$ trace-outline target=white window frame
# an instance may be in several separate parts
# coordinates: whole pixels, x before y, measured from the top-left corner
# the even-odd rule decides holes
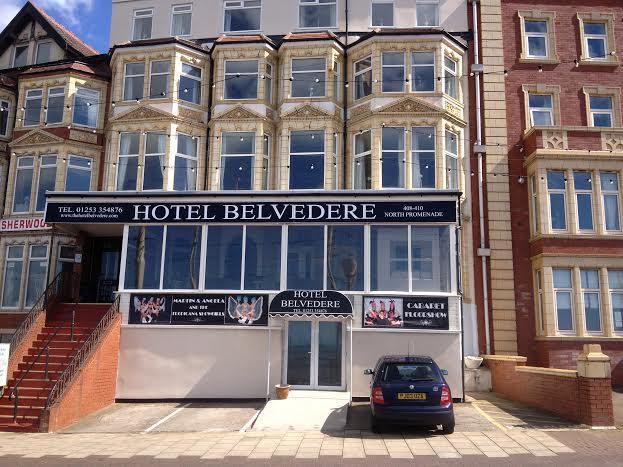
[[[11,131],[11,102],[5,99],[0,99],[0,112],[2,115],[6,115],[6,127],[3,133],[0,128],[0,137],[8,137]]]
[[[35,58],[34,63],[37,64],[42,64],[51,62],[52,46],[53,42],[49,40],[43,40],[45,41],[41,41],[37,42],[36,47]],[[39,59],[39,47],[42,45],[49,45],[50,47],[50,55],[46,61],[40,62]]]
[[[267,61],[265,64],[265,72],[264,76],[265,86],[265,97],[264,95],[266,101],[269,105],[273,104],[274,93],[273,88],[273,65]]]
[[[435,76],[436,64],[436,59],[434,50],[428,51],[422,50],[418,50],[411,53],[411,87],[410,91],[414,93],[431,93],[436,91],[436,84],[437,80]],[[414,72],[416,68],[431,68],[432,66],[433,72],[433,83],[432,90],[426,90],[422,91],[414,89],[416,85],[415,76],[415,72]],[[418,64],[414,63],[413,56],[418,53],[433,53],[433,60],[432,64]],[[445,92],[445,85],[444,90]]]
[[[415,9],[415,19],[414,24],[418,27],[423,27],[421,28],[430,27],[440,27],[440,19],[439,0],[416,0]],[[437,24],[435,25],[418,25],[418,17],[417,10],[419,5],[435,5],[438,7],[436,8]]]
[[[599,268],[589,268],[580,268],[580,276],[582,271],[595,271],[597,276],[598,283],[596,288],[584,288],[580,280],[581,297],[584,326],[584,331],[590,335],[598,335],[603,334],[604,325],[602,313],[601,284],[600,272]],[[597,300],[599,315],[600,329],[591,331],[587,330],[586,307],[586,294],[592,294],[597,296]]]
[[[236,34],[261,31],[262,23],[262,4],[260,0],[260,6],[245,6],[247,0],[225,0],[223,3],[223,32],[229,34]],[[245,30],[239,30],[233,31],[229,30],[225,27],[226,15],[226,11],[258,9],[260,9],[260,25],[259,29]]]
[[[546,182],[548,197],[549,230],[557,232],[563,232],[569,230],[569,222],[567,208],[567,190],[568,182],[565,182],[565,188],[550,188],[547,178],[547,174],[550,172],[562,172],[565,180],[568,174],[563,170],[559,170],[553,169],[546,172]],[[552,224],[552,209],[551,196],[552,194],[563,195],[563,203],[565,207],[564,213],[565,223],[565,227],[562,229],[558,228],[554,228]]]
[[[611,308],[610,312],[612,321],[612,330],[615,335],[619,335],[623,333],[623,330],[617,330],[615,326],[614,311],[613,302],[614,304],[613,297],[615,295],[619,295],[623,298],[623,288],[615,288],[612,284],[609,279],[609,273],[612,271],[620,271],[620,269],[614,268],[612,270],[608,270],[608,283],[610,299]]]
[[[370,155],[371,163],[372,168],[372,145],[373,137],[371,129],[367,129],[359,132],[353,136],[353,158],[352,181],[352,185],[353,189],[363,190],[368,188],[363,187],[355,188],[356,180],[355,176],[356,172],[356,166],[360,165],[362,164],[361,160],[366,158],[365,157]],[[356,152],[357,148],[357,138],[362,136],[366,133],[370,133],[370,150],[359,153]],[[370,190],[372,187],[370,185]]]
[[[66,168],[65,175],[65,191],[67,191],[67,185],[68,175],[70,168],[72,169],[84,171],[89,173],[89,192],[91,189],[93,174],[93,160],[88,157],[71,154],[67,158]],[[88,161],[88,168],[76,165],[72,165],[72,158]]]
[[[382,127],[380,141],[381,145],[380,172],[380,181],[381,189],[396,189],[405,188],[406,184],[406,169],[405,165],[406,155],[406,127]],[[400,130],[399,132],[402,138],[402,156],[399,162],[399,178],[398,183],[402,177],[402,186],[394,187],[384,187],[383,174],[384,153],[396,153],[401,150],[387,149],[383,149],[383,128],[394,128]]]
[[[459,157],[460,148],[459,139],[459,134],[453,131],[446,130],[444,136],[444,150],[445,178],[446,189],[451,189],[458,190],[460,187],[460,179],[459,172],[460,174]],[[449,149],[446,143],[446,139],[448,135],[456,141],[457,150],[455,154]],[[456,166],[456,174],[451,174],[451,170],[448,166],[448,159],[454,159]],[[455,182],[456,186],[454,187],[450,187],[450,182],[451,180]]]
[[[337,7],[337,0],[325,0],[321,2],[321,0],[299,0],[299,7],[297,12],[299,18],[298,23],[299,29],[309,30],[328,29],[334,29],[338,27],[339,21],[339,11]],[[300,22],[301,16],[300,11],[301,7],[306,6],[310,6],[313,5],[333,5],[335,10],[335,22],[333,25],[325,26],[303,26]]]
[[[406,60],[404,52],[390,52],[386,51],[381,53],[381,68],[382,84],[381,89],[382,93],[388,94],[403,93],[405,92],[406,76]],[[402,88],[401,90],[395,90],[385,91],[383,81],[384,81],[383,76],[383,70],[386,68],[402,68],[403,71]],[[383,63],[383,56],[387,54],[402,54],[403,58],[402,65],[397,65],[391,64],[387,65]]]
[[[294,191],[301,190],[314,190],[319,191],[324,190],[326,182],[327,147],[326,134],[322,129],[316,129],[312,130],[294,130],[290,132],[288,144],[288,190]],[[322,154],[323,159],[322,168],[322,187],[318,188],[290,188],[291,178],[291,163],[292,157],[303,156],[316,156]],[[322,153],[316,152],[292,152],[292,148],[291,144],[292,133],[307,132],[312,132],[323,133],[323,146]]]
[[[139,180],[142,180],[142,177],[139,178],[139,170],[141,163],[140,151],[141,143],[141,138],[142,136],[140,132],[122,132],[119,136],[118,142],[119,150],[118,149],[117,167],[115,181],[115,186],[117,191],[137,191],[138,189]],[[123,190],[119,185],[119,173],[123,162],[127,165],[127,160],[135,157],[137,158],[137,166],[136,185],[134,190]],[[139,139],[138,150],[137,154],[121,154],[121,143],[124,135],[130,135],[133,134],[138,135]],[[144,144],[146,144],[146,137],[143,139],[145,140]],[[142,181],[141,184],[142,187]]]
[[[145,99],[145,76],[147,71],[146,62],[144,61],[139,61],[137,62],[128,62],[124,64],[123,90],[123,101],[127,102],[134,101],[137,99]],[[136,78],[141,76],[143,79],[143,87],[140,98],[126,98],[125,93],[126,87],[126,81],[130,78]],[[143,63],[143,73],[137,74],[128,74],[128,65],[140,64]]]
[[[170,82],[171,68],[171,64],[169,60],[154,60],[150,62],[149,75],[149,92],[148,99],[165,99],[169,97],[170,93]],[[152,88],[152,78],[155,76],[167,76],[165,96],[159,95],[155,96],[151,94]],[[158,63],[168,63],[168,72],[153,72],[153,65]],[[125,83],[125,77],[124,79],[124,85]]]
[[[223,132],[221,139],[222,142],[220,150],[220,166],[221,168],[225,167],[224,160],[231,158],[233,161],[236,158],[251,158],[252,163],[250,170],[250,184],[249,188],[240,188],[237,190],[244,191],[253,190],[255,181],[256,159],[255,155],[257,150],[256,145],[256,135],[251,131],[235,131],[231,132]],[[243,135],[250,135],[252,143],[253,144],[251,153],[232,154],[224,154],[223,151],[225,144],[225,139],[226,135],[239,135],[242,139]],[[225,176],[225,172],[222,168],[221,171],[219,185],[223,191],[223,177]]]
[[[257,100],[259,97],[260,75],[259,71],[260,69],[260,64],[259,60],[255,59],[225,59],[223,66],[225,83],[224,84],[223,99],[228,101],[247,100]],[[227,81],[239,76],[255,76],[257,80],[257,83],[255,91],[255,97],[245,98],[232,98],[226,96],[227,85]],[[256,72],[237,72],[235,73],[227,72],[227,64],[232,62],[255,62],[256,66]]]
[[[176,166],[175,161],[178,157],[181,158],[193,161],[195,162],[195,169],[190,171],[195,172],[194,183],[194,187],[190,190],[186,191],[193,191],[197,189],[198,181],[198,155],[199,147],[197,139],[193,136],[188,134],[178,132],[175,145],[175,151],[173,161],[173,173],[171,177],[170,176],[171,189],[174,190],[175,172]],[[190,138],[195,141],[194,148],[194,155],[185,154],[178,152],[178,144],[177,137],[182,136]]]
[[[552,270],[552,276],[554,307],[556,327],[557,333],[565,335],[574,335],[576,332],[576,321],[574,309],[574,296],[573,281],[574,269],[566,267],[554,267]],[[568,293],[570,298],[570,303],[571,321],[572,329],[566,330],[560,330],[558,322],[558,314],[559,316],[557,305],[558,304],[557,295],[559,293]],[[556,288],[553,272],[555,269],[565,270],[570,272],[571,285],[568,289],[567,287]]]
[[[25,155],[17,157],[16,162],[16,168],[14,177],[13,182],[13,199],[11,205],[11,212],[17,214],[24,214],[30,212],[33,204],[33,199],[32,192],[33,190],[32,183],[35,173],[35,156],[29,155]],[[21,170],[32,170],[31,181],[31,186],[29,204],[28,208],[24,211],[15,211],[15,204],[17,184],[18,175]],[[26,162],[30,158],[30,163]]]
[[[264,134],[263,138],[262,171],[262,190],[269,190],[270,160],[271,138],[269,134]]]
[[[608,30],[608,22],[604,21],[582,21],[583,34],[584,38],[584,45],[586,52],[586,60],[604,61],[608,60],[610,53],[609,49]],[[588,40],[603,40],[605,55],[602,57],[590,57],[589,52],[589,47]],[[604,26],[605,34],[586,34],[585,29],[586,24],[603,24]]]
[[[372,56],[370,55],[354,62],[353,67],[353,100],[359,100],[365,98],[373,93],[373,73]],[[370,81],[371,85],[370,92],[361,96],[357,97],[358,83],[358,78],[367,74],[370,73]],[[357,71],[357,64],[365,61],[369,61],[370,65],[365,68],[361,70]]]
[[[26,110],[28,107],[28,101],[36,100],[40,100],[41,104],[39,110],[39,117],[37,122],[33,124],[27,124],[26,115],[26,111],[25,109],[22,122],[22,126],[27,127],[33,127],[37,126],[41,124],[41,112],[43,107],[44,97],[42,88],[38,88],[36,89],[31,89],[27,90],[25,98],[24,107]],[[31,94],[34,92],[39,92],[40,95],[32,97]]]
[[[530,201],[530,205],[532,213],[532,233],[535,235],[540,232],[540,222],[538,194],[538,187],[536,177],[534,174],[529,177]]]
[[[526,57],[536,59],[547,59],[550,55],[549,30],[550,24],[547,19],[534,19],[530,18],[524,20],[524,37],[525,45]],[[541,38],[545,39],[545,55],[534,55],[530,54],[529,39],[532,37],[537,38]],[[528,32],[526,29],[525,24],[529,22],[540,22],[545,23],[546,27],[546,32]]]
[[[324,75],[323,84],[323,91],[322,95],[304,96],[294,96],[294,93],[292,92],[293,86],[291,86],[290,95],[291,98],[323,98],[327,96],[327,65],[325,57],[319,57],[293,57],[290,64],[291,66],[291,73],[293,80],[296,80],[296,75],[303,75],[311,73],[321,73]],[[312,59],[323,60],[324,62],[324,66],[322,69],[318,69],[301,71],[293,71],[293,65],[296,60],[314,60]]]
[[[339,102],[341,98],[341,63],[336,59],[333,63],[333,83],[335,99]]]
[[[554,95],[550,94],[532,93],[528,93],[528,102],[530,117],[530,122],[532,127],[535,127],[533,112],[537,111],[540,112],[549,112],[550,118],[550,125],[546,126],[552,126],[555,124],[554,113]],[[541,95],[550,97],[551,107],[534,107],[530,106],[529,101],[531,95]]]
[[[175,37],[188,37],[192,35],[192,23],[193,3],[187,3],[185,4],[180,4],[172,5],[171,14],[170,31],[170,35],[174,37],[173,30],[173,26],[174,20],[176,15],[182,15],[191,14],[191,21],[190,30],[188,34],[178,35]]]
[[[544,316],[545,318],[544,309],[543,280],[542,270],[539,269],[535,271],[535,289],[537,292],[536,296],[537,308],[537,335],[545,335],[545,329]]]
[[[185,63],[183,63],[180,73],[180,76],[190,79],[199,83],[198,88],[199,86],[199,101],[197,102],[192,101],[185,99],[181,99],[186,103],[194,104],[196,105],[200,105],[204,94],[202,90],[203,69],[202,68]],[[197,77],[192,75],[185,72],[183,65],[187,65],[189,67],[199,70],[201,76]],[[183,91],[181,88],[181,79],[178,85],[178,99],[180,99],[179,96]]]
[[[77,87],[75,93],[74,98],[74,102],[72,120],[72,124],[89,128],[97,128],[99,120],[99,113],[100,107],[99,102],[101,94],[100,90],[82,87]],[[96,103],[91,105],[96,105],[97,112],[95,118],[95,124],[91,125],[78,123],[74,122],[75,118],[76,100],[78,96],[85,93],[88,94],[97,94],[97,98],[94,96],[89,96],[86,98],[94,98]]]
[[[614,96],[605,95],[589,95],[588,98],[589,112],[590,118],[589,125],[596,128],[594,116],[597,115],[608,115],[610,118],[610,126],[606,127],[599,126],[598,128],[612,128],[614,125]],[[591,97],[609,98],[611,105],[610,109],[597,109],[593,110],[591,106]]]
[[[133,11],[132,28],[132,32],[131,39],[132,41],[139,40],[147,40],[153,38],[153,26],[154,8],[145,8],[143,9],[137,9]],[[136,22],[137,19],[144,19],[146,18],[150,18],[152,23],[151,26],[152,30],[149,38],[143,39],[134,39],[135,36]]]
[[[394,0],[371,0],[370,5],[370,27],[374,28],[377,27],[388,28],[392,28],[396,27],[396,23],[395,10]],[[392,9],[392,25],[382,25],[374,24],[374,4],[382,4],[391,5]]]
[[[29,44],[16,44],[13,48],[13,54],[11,62],[12,63],[12,67],[16,67],[15,62],[17,55],[17,49],[20,48],[25,48],[26,50],[26,64],[20,66],[28,66],[29,62],[29,56],[28,56],[30,51],[29,48]]]
[[[37,173],[36,193],[34,199],[34,208],[35,212],[45,212],[45,206],[43,211],[37,211],[37,202],[39,197],[41,174],[42,169],[54,167],[55,169],[55,183],[58,176],[58,156],[53,154],[41,155],[40,158],[39,167]],[[54,163],[45,163],[46,158],[50,159],[54,158]]]
[[[60,86],[58,87],[52,87],[48,89],[46,105],[44,109],[45,119],[45,124],[57,124],[62,123],[64,119],[65,97],[65,86]],[[48,122],[48,112],[51,107],[50,102],[50,98],[58,97],[62,95],[63,97],[63,103],[61,107],[61,120],[56,122]]]
[[[416,155],[423,154],[432,155],[433,163],[433,172],[435,180],[433,187],[426,187],[429,188],[437,188],[437,178],[438,178],[436,169],[437,165],[437,142],[435,136],[435,128],[427,126],[413,126],[411,129],[411,167],[412,165],[411,174],[411,184],[413,189],[418,189],[423,187],[414,187],[415,175],[414,171],[416,166],[415,159],[416,161]],[[429,130],[428,138],[432,139],[434,148],[423,150],[424,149],[417,150],[413,147],[416,141],[416,134],[420,133],[421,135],[422,130]],[[458,167],[458,154],[456,155],[457,163],[457,169]],[[459,147],[457,140],[457,152]],[[424,166],[425,170],[428,166]]]
[[[621,213],[621,209],[620,180],[619,173],[615,171],[600,171],[600,186],[602,206],[602,210],[603,228],[605,232],[620,232],[622,224]],[[606,205],[605,198],[613,196],[616,198],[617,210],[617,216],[619,228],[617,229],[608,229],[606,223]],[[604,190],[602,182],[602,177],[606,174],[610,174],[615,176],[617,180],[617,188],[614,190]]]
[[[164,183],[166,168],[162,168],[163,165],[166,166],[166,133],[161,131],[153,131],[145,133],[144,138],[143,147],[143,161],[141,165],[141,158],[140,153],[138,160],[139,162],[138,169],[142,168],[140,180],[141,191],[162,191],[164,188]],[[149,157],[159,159],[163,177],[163,185],[161,188],[149,189],[144,189],[145,177],[145,168],[147,160]],[[160,153],[147,153],[147,141],[150,134],[165,138],[165,143],[164,152]],[[139,183],[139,178],[137,172],[137,186]],[[139,140],[139,148],[141,148]]]
[[[444,94],[456,100],[460,99],[460,85],[458,77],[458,62],[450,56],[444,55],[443,66],[443,74],[444,86],[443,90]],[[449,94],[447,91],[449,80],[453,80],[455,89],[454,88],[455,95]],[[447,61],[454,63],[454,68],[447,67]]]
[[[595,220],[593,204],[594,199],[593,195],[594,189],[594,177],[592,171],[580,170],[574,170],[573,173],[574,181],[574,185],[576,212],[576,226],[578,231],[583,232],[593,232],[595,229]],[[590,202],[591,210],[590,214],[591,218],[592,229],[580,229],[580,215],[578,199],[579,195],[588,195],[590,198]],[[575,180],[575,173],[588,173],[591,186],[591,189],[580,189],[576,187]]]
[[[24,273],[26,257],[25,253],[27,246],[23,243],[19,244],[11,245],[6,245],[4,250],[5,258],[2,286],[2,296],[0,303],[4,309],[19,309],[24,298],[22,283],[23,285]],[[9,268],[9,263],[16,263],[21,261],[22,265],[22,268],[20,280],[20,292],[18,297],[17,306],[4,306],[4,296],[7,273]],[[18,247],[22,249],[21,256],[18,258],[10,258],[8,253],[10,248],[15,248]]]

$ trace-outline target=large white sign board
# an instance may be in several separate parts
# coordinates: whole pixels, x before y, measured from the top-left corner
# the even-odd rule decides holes
[[[10,344],[6,343],[2,343],[4,344],[0,344],[0,387],[6,386],[8,376],[7,374],[9,358],[9,352]]]

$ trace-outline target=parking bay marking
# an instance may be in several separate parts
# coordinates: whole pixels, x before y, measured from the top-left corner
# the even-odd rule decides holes
[[[176,415],[183,410],[183,409],[188,407],[191,403],[189,402],[178,408],[171,413],[161,419],[142,432],[143,434],[148,433],[152,431],[156,428],[170,419]]]

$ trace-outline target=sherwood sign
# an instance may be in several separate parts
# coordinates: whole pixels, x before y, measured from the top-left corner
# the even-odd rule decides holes
[[[75,203],[48,202],[45,220],[50,223],[175,223],[216,222],[275,223],[322,223],[331,222],[342,223],[371,222],[394,223],[443,222],[456,222],[457,212],[455,201],[419,201],[417,202],[282,202],[234,203],[96,203],[89,202]]]

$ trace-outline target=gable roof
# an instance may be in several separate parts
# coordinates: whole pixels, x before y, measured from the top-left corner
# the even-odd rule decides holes
[[[0,53],[12,44],[15,38],[30,21],[34,20],[64,49],[72,55],[76,57],[85,57],[99,55],[99,52],[80,39],[72,32],[62,25],[46,12],[31,1],[27,1],[20,11],[16,15],[0,34]]]

